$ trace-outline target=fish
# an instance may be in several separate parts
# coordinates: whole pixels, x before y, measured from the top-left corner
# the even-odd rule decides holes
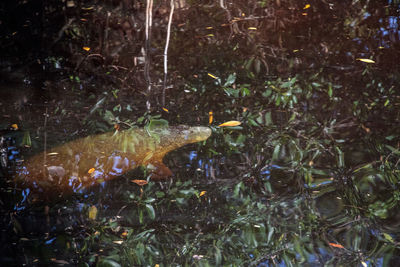
[[[17,181],[21,181],[32,188],[44,192],[50,190],[79,192],[81,190],[118,177],[140,166],[147,166],[151,171],[151,178],[156,180],[172,176],[171,170],[163,163],[163,159],[166,154],[187,144],[203,141],[210,137],[212,130],[208,127],[179,125],[181,126],[156,127],[155,129],[137,128],[93,135],[71,141],[30,157],[23,161],[17,172]]]

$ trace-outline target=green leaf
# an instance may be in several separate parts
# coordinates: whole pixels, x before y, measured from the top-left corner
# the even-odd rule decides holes
[[[230,86],[235,83],[236,77],[236,73],[232,73],[234,74],[230,74],[227,79],[224,85],[222,86],[226,87]]]
[[[103,259],[99,260],[99,261],[96,266],[99,267],[118,267],[122,266],[118,263],[112,260],[108,259]]]
[[[153,221],[155,218],[155,211],[152,205],[151,204],[147,204],[145,205],[147,210],[148,214]]]
[[[272,94],[272,90],[270,89],[268,89],[262,93],[263,98],[264,97],[268,97]]]
[[[390,242],[393,243],[394,241],[393,237],[390,235],[386,233],[383,233],[384,238]]]

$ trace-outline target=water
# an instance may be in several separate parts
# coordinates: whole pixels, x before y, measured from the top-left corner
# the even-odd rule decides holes
[[[2,135],[14,139],[20,151],[10,149],[11,162],[21,165],[18,161],[65,142],[120,127],[143,126],[151,120],[166,119],[170,124],[209,125],[214,132],[207,141],[183,147],[168,154],[164,161],[174,174],[173,179],[140,186],[131,180],[147,180],[149,172],[141,167],[118,178],[78,192],[60,195],[41,192],[14,181],[13,169],[2,171],[0,202],[1,222],[0,262],[6,266],[78,265],[89,266],[113,265],[130,266],[221,266],[395,266],[399,265],[399,157],[400,124],[399,93],[399,3],[395,1],[317,1],[281,1],[179,1],[182,8],[176,6],[168,55],[168,85],[166,91],[166,105],[162,106],[163,55],[169,7],[164,1],[155,7],[150,72],[153,87],[149,98],[142,65],[145,21],[145,2],[106,3],[65,11],[53,2],[47,4],[58,12],[45,11],[40,24],[30,15],[17,24],[8,14],[1,25],[15,25],[1,29],[9,45],[4,40],[0,42],[3,50],[0,96],[0,127],[4,129],[15,123],[20,131],[3,131]],[[44,49],[37,43],[27,50],[27,41],[35,31],[27,31],[25,24],[55,41],[62,26],[71,25],[58,41]],[[225,128],[216,126],[230,119],[243,123],[237,127]],[[151,118],[146,109],[146,100],[152,105]],[[103,10],[111,12],[109,23]],[[5,15],[8,7],[3,5],[0,9]],[[63,18],[76,18],[70,24]]]

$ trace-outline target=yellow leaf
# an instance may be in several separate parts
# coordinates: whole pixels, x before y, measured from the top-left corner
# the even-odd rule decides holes
[[[370,59],[358,58],[357,60],[367,63],[371,63],[371,64],[376,62]]]
[[[96,219],[98,210],[97,211],[97,207],[93,205],[93,207],[92,205],[89,209],[89,219],[94,220]]]
[[[91,49],[90,47],[83,47],[83,50],[88,51],[92,50]]]
[[[160,265],[159,264],[155,264],[154,267],[159,267]]]
[[[209,123],[210,125],[213,121],[213,113],[211,110],[209,113]]]
[[[210,27],[206,27],[206,29],[213,29],[213,27],[209,26]]]
[[[249,30],[257,30],[257,28],[255,27],[248,27]]]
[[[201,191],[199,195],[200,197],[206,194],[207,191]]]
[[[142,186],[147,184],[149,183],[145,180],[131,180],[131,182],[135,183],[140,186]]]
[[[225,127],[232,126],[230,127],[237,126],[241,125],[241,122],[237,121],[228,121],[224,123],[223,123],[217,126],[221,127]]]
[[[310,8],[311,5],[310,4],[306,4],[303,9],[307,9]]]
[[[13,130],[18,130],[18,125],[17,124],[13,124],[12,123],[11,128],[13,128]]]
[[[163,107],[162,109],[166,112],[168,113],[170,111],[168,109]]]
[[[207,73],[208,75],[209,76],[214,79],[219,79],[217,77],[209,73]]]
[[[88,170],[88,174],[90,174],[94,172],[95,170],[95,168],[92,168]]]

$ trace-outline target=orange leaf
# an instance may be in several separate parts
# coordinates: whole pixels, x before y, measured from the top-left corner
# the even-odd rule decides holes
[[[82,49],[86,51],[90,51],[92,49],[89,47],[83,47]]]
[[[209,113],[209,123],[210,125],[213,121],[213,113],[211,110]]]
[[[12,123],[11,128],[13,128],[13,130],[18,130],[18,125],[17,124],[13,124]]]
[[[92,168],[88,170],[89,175],[90,174],[94,172],[95,170],[95,168]]]
[[[147,184],[149,183],[145,180],[131,180],[131,182],[135,183],[140,186],[142,186]]]
[[[199,195],[200,197],[206,194],[207,191],[201,191]]]
[[[224,123],[223,123],[217,126],[221,127],[225,127],[232,126],[230,127],[237,126],[241,125],[241,122],[237,121],[228,121]]]
[[[338,248],[344,248],[341,244],[333,243],[329,243],[330,246]]]

